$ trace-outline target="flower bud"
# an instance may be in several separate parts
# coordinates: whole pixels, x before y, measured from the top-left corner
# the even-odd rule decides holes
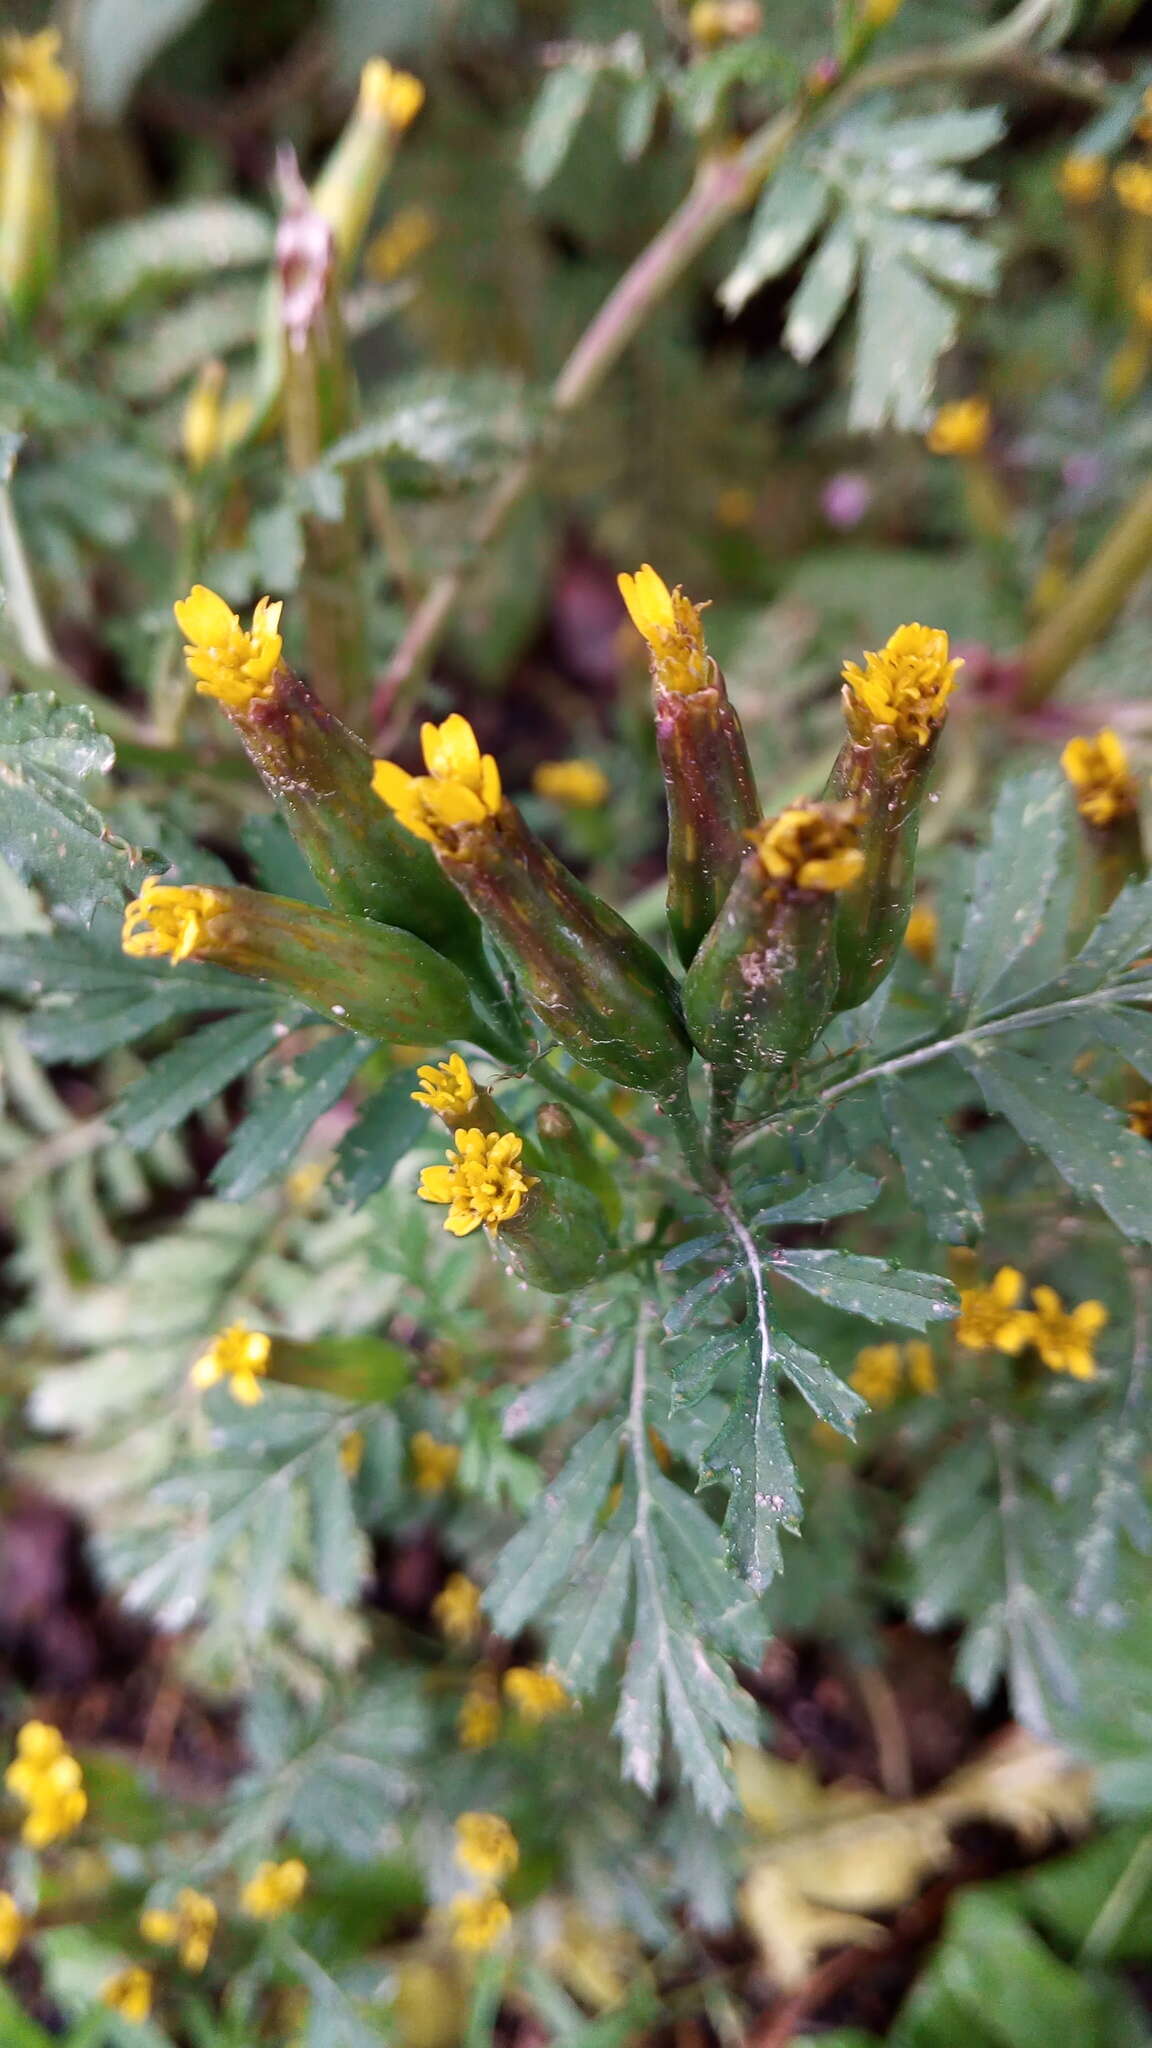
[[[314,208],[331,224],[342,268],[348,269],[363,240],[381,183],[394,155],[396,143],[423,105],[425,91],[422,82],[410,74],[395,70],[384,58],[374,58],[362,68],[357,106],[312,191]]]
[[[150,877],[125,913],[122,946],[129,956],[210,963],[270,984],[352,1031],[395,1042],[463,1038],[501,1053],[490,1026],[475,1007],[462,972],[410,933],[250,889],[165,885]]]
[[[810,1048],[831,1011],[838,983],[835,932],[837,896],[854,883],[864,865],[852,805],[802,803],[788,809],[756,832],[720,915],[692,964],[684,985],[685,1014],[694,1042],[706,1059],[723,1069],[751,1072],[788,1068]]]
[[[570,1113],[563,1105],[546,1101],[537,1111],[536,1124],[541,1158],[551,1174],[562,1175],[588,1189],[597,1199],[613,1228],[619,1225],[621,1210],[620,1192],[614,1176],[602,1158],[598,1158]]]
[[[417,1074],[421,1087],[412,1093],[411,1099],[438,1116],[450,1132],[471,1128],[487,1134],[504,1134],[513,1127],[502,1117],[490,1093],[476,1082],[461,1054],[453,1053],[445,1062],[418,1067]]]
[[[453,714],[439,727],[426,722],[421,731],[427,775],[414,777],[390,761],[375,763],[373,789],[409,832],[432,845],[444,873],[466,899],[516,971],[526,999],[575,1058],[616,1083],[664,1098],[673,1094],[691,1053],[680,1021],[675,986],[659,958],[620,915],[587,890],[527,827],[515,808],[503,796],[496,761],[481,755],[475,734],[465,719]]]
[[[857,1007],[879,985],[899,950],[912,907],[920,808],[960,659],[949,657],[948,635],[911,623],[896,629],[883,650],[866,654],[864,666],[845,664],[844,708],[849,735],[835,763],[824,795],[830,800],[850,800],[858,815],[862,863],[858,879],[839,896],[837,909],[838,1011]]]
[[[0,36],[0,299],[19,320],[33,313],[54,275],[58,238],[57,176],[55,131],[71,109],[76,89],[75,80],[58,62],[61,37],[59,29],[49,28],[28,37],[12,32]]]
[[[194,473],[202,472],[223,453],[222,417],[226,372],[225,365],[216,358],[203,364],[189,392],[181,423],[181,447],[188,466]]]
[[[721,672],[705,651],[699,608],[691,604],[679,587],[671,593],[647,563],[635,575],[617,579],[631,618],[648,643],[654,690],[657,745],[666,789],[669,819],[667,916],[676,950],[688,966],[724,903],[746,849],[748,830],[760,820],[760,808],[747,747],[738,716],[729,701]]]
[[[1061,754],[1061,765],[1073,791],[1082,827],[1078,882],[1070,923],[1070,939],[1075,944],[1086,936],[1129,881],[1143,880],[1147,871],[1139,806],[1139,791],[1123,743],[1113,730],[1103,727],[1094,738],[1076,737],[1069,741]]]

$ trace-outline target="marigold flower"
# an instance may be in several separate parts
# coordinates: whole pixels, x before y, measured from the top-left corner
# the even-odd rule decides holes
[[[145,880],[141,896],[126,906],[122,931],[122,950],[131,957],[155,958],[170,957],[175,965],[190,957],[202,945],[208,923],[227,909],[227,899],[218,891],[208,887],[165,885],[150,876]]]
[[[443,1587],[433,1600],[431,1611],[437,1626],[449,1641],[461,1645],[466,1645],[474,1640],[480,1628],[481,1602],[480,1588],[464,1573],[451,1573]]]
[[[158,1946],[177,1947],[182,1965],[191,1971],[200,1972],[206,1964],[218,1923],[218,1909],[210,1897],[191,1888],[184,1888],[178,1894],[173,1909],[149,1908],[140,1915],[139,1930],[144,1939]]]
[[[363,66],[360,77],[358,110],[387,122],[398,134],[406,129],[421,109],[426,96],[424,84],[412,74],[393,68],[384,58],[373,58]]]
[[[925,747],[942,721],[962,658],[950,658],[948,633],[912,622],[897,628],[882,650],[865,652],[864,667],[848,661],[841,670],[846,685],[845,703],[850,725],[858,737],[866,738],[875,726],[891,726],[901,740]]]
[[[428,775],[412,776],[393,762],[375,761],[371,785],[404,827],[418,837],[451,852],[455,845],[455,827],[480,825],[500,812],[503,790],[494,757],[482,754],[472,726],[461,715],[451,714],[440,726],[427,722],[421,726],[421,744]]]
[[[1128,1105],[1128,1128],[1140,1137],[1152,1140],[1152,1097],[1130,1101]]]
[[[901,1347],[894,1342],[880,1345],[863,1347],[857,1354],[853,1370],[849,1377],[849,1384],[874,1409],[882,1409],[891,1405],[899,1394],[902,1375]]]
[[[903,941],[905,949],[924,965],[931,965],[935,958],[938,939],[939,921],[936,913],[928,904],[919,903],[914,906],[910,914]]]
[[[181,445],[189,468],[195,472],[202,471],[221,453],[222,398],[226,379],[226,369],[221,361],[213,359],[203,364],[191,388],[186,402],[181,425]]]
[[[263,1397],[260,1379],[266,1375],[272,1339],[265,1333],[251,1329],[240,1321],[218,1333],[207,1350],[194,1363],[190,1372],[191,1384],[203,1391],[227,1377],[232,1397],[243,1406],[255,1406]]]
[[[458,1116],[465,1114],[475,1106],[478,1094],[477,1086],[463,1057],[453,1052],[445,1062],[418,1067],[417,1072],[422,1088],[412,1092],[412,1100],[436,1114]]]
[[[532,787],[537,795],[559,805],[575,809],[594,809],[603,805],[609,796],[611,786],[605,773],[594,761],[575,758],[565,761],[540,763],[533,772]]]
[[[118,1972],[104,1983],[99,1993],[100,2003],[133,2023],[142,2023],[148,2019],[152,2009],[154,1980],[151,1972],[139,1966],[130,1966]]]
[[[1128,161],[1118,166],[1113,175],[1113,188],[1123,207],[1129,211],[1145,217],[1152,217],[1152,167],[1136,161]]]
[[[302,1897],[308,1882],[308,1868],[299,1858],[292,1858],[280,1863],[269,1861],[262,1862],[243,1887],[240,1896],[241,1909],[250,1917],[261,1920],[273,1920],[292,1910]]]
[[[659,688],[686,694],[710,685],[714,668],[705,650],[700,608],[690,603],[679,585],[671,592],[652,566],[644,563],[634,576],[623,572],[616,580],[632,622],[648,644],[653,678]]]
[[[1018,1306],[1024,1285],[1022,1274],[1016,1269],[1005,1267],[999,1270],[988,1287],[960,1291],[960,1312],[953,1326],[956,1341],[964,1348],[974,1350],[995,1349],[1012,1356],[1018,1355],[1031,1340],[1033,1317]]]
[[[449,1901],[448,1913],[453,1945],[467,1952],[482,1953],[495,1947],[506,1937],[511,1925],[511,1914],[507,1904],[493,1892],[479,1895],[461,1894]]]
[[[26,1931],[27,1922],[15,1899],[9,1892],[0,1890],[0,1965],[6,1965],[15,1953]]]
[[[926,436],[926,443],[932,453],[943,456],[970,457],[980,454],[987,443],[991,429],[991,410],[987,399],[977,396],[947,403],[938,410]]]
[[[511,1667],[504,1675],[503,1688],[505,1697],[524,1722],[535,1725],[566,1711],[572,1706],[571,1697],[558,1678],[536,1667]]]
[[[764,869],[771,879],[801,889],[834,892],[853,884],[861,873],[864,856],[858,845],[856,822],[851,806],[841,807],[800,804],[790,807],[753,836]]]
[[[448,1152],[449,1165],[424,1168],[418,1193],[427,1202],[451,1205],[443,1228],[457,1236],[467,1235],[482,1225],[495,1230],[518,1214],[529,1191],[536,1183],[536,1176],[525,1176],[519,1164],[524,1141],[515,1133],[487,1133],[474,1129],[459,1129],[454,1134],[455,1153]]]
[[[424,206],[409,206],[403,208],[375,235],[365,251],[364,266],[367,276],[379,281],[389,281],[401,274],[436,238],[437,224],[434,215]]]
[[[211,695],[230,708],[242,709],[255,698],[271,695],[273,677],[282,657],[283,639],[278,629],[283,606],[281,600],[274,603],[266,596],[260,599],[254,610],[251,629],[245,632],[239,618],[219,595],[197,583],[186,598],[173,606],[176,621],[186,639],[185,660],[200,692]]]
[[[476,1750],[490,1747],[500,1733],[501,1714],[498,1691],[494,1674],[482,1666],[474,1674],[462,1701],[457,1719],[456,1730],[461,1749]]]
[[[1050,1286],[1039,1286],[1031,1290],[1035,1313],[1030,1319],[1030,1339],[1045,1364],[1055,1372],[1063,1372],[1082,1380],[1093,1378],[1097,1372],[1092,1342],[1109,1320],[1108,1309],[1098,1300],[1088,1300],[1065,1312],[1059,1294]]]
[[[500,1884],[517,1869],[520,1858],[519,1844],[512,1829],[502,1816],[485,1812],[464,1812],[455,1821],[456,1844],[454,1853],[457,1863],[475,1877]]]
[[[1061,764],[1068,780],[1076,791],[1077,809],[1093,826],[1103,827],[1136,810],[1138,802],[1137,784],[1130,770],[1126,751],[1118,735],[1111,728],[1102,728],[1094,738],[1076,737],[1068,742],[1061,755]]]
[[[439,1442],[426,1430],[415,1432],[409,1447],[413,1466],[415,1483],[419,1491],[433,1496],[444,1492],[454,1479],[460,1462],[460,1450],[457,1445]]]
[[[22,1826],[22,1840],[31,1847],[41,1849],[73,1832],[83,1819],[88,1807],[80,1764],[69,1751],[60,1732],[49,1724],[34,1720],[24,1724],[17,1734],[17,1755],[5,1772],[5,1786],[28,1810]]]
[[[28,37],[12,32],[0,36],[0,89],[7,104],[14,109],[33,113],[53,125],[62,122],[72,106],[77,90],[75,77],[58,62],[62,39],[59,29],[50,27]]]
[[[1070,205],[1086,205],[1094,203],[1103,195],[1107,182],[1108,168],[1106,160],[1102,156],[1087,154],[1070,154],[1063,159],[1058,174],[1058,184],[1061,197]]]

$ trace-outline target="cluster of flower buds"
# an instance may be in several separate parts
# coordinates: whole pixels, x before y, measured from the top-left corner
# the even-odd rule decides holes
[[[198,585],[176,609],[193,680],[228,716],[331,903],[330,910],[241,887],[170,885],[151,878],[126,914],[123,945],[131,955],[213,963],[266,982],[348,1029],[402,1044],[459,1041],[515,1073],[540,1061],[531,1018],[588,1074],[648,1095],[685,1129],[687,1072],[695,1053],[709,1063],[728,1102],[749,1074],[790,1075],[833,1013],[863,1002],[893,961],[909,919],[919,807],[957,668],[944,633],[910,624],[844,674],[847,736],[822,801],[799,800],[765,820],[741,724],[704,638],[700,609],[646,566],[620,583],[627,607],[650,652],[657,739],[669,810],[668,916],[683,983],[620,914],[583,884],[535,833],[504,791],[497,763],[458,713],[421,728],[422,773],[370,754],[285,663],[279,604],[262,598],[247,629],[219,596]],[[420,1070],[415,1099],[441,1120],[452,1140],[444,1161],[423,1171],[420,1195],[447,1210],[445,1228],[461,1238],[482,1230],[515,1276],[551,1291],[570,1291],[604,1269],[621,1209],[604,1157],[581,1131],[579,1090],[539,1107],[533,1133],[517,1129],[459,1051]],[[197,1367],[199,1383],[237,1374],[237,1362],[211,1352]],[[259,1399],[263,1358],[251,1362],[239,1398]]]

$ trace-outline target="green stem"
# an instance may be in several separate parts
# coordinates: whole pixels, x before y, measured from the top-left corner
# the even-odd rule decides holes
[[[722,1184],[720,1176],[710,1159],[705,1142],[704,1130],[692,1104],[686,1076],[681,1075],[676,1092],[660,1101],[659,1107],[672,1124],[685,1161],[698,1185],[710,1193],[718,1192]]]
[[[733,1118],[743,1079],[742,1073],[734,1069],[709,1066],[708,1071],[709,1098],[707,1122],[707,1144],[709,1157],[718,1172],[722,1174],[726,1168],[733,1141]]]
[[[630,1129],[598,1098],[564,1078],[549,1063],[546,1055],[530,1063],[527,1072],[546,1093],[597,1125],[622,1151],[637,1159],[645,1157],[646,1147],[642,1138]]]
[[[1109,629],[1133,589],[1152,566],[1152,485],[1149,481],[1128,506],[1073,581],[1061,602],[1027,639],[1019,655],[1020,681],[1016,701],[1020,708],[1033,708],[1047,699],[1079,656]]]

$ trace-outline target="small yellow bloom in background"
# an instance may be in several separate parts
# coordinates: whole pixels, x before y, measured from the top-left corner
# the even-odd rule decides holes
[[[1024,1286],[1023,1275],[1016,1269],[1006,1267],[999,1269],[988,1287],[960,1291],[960,1312],[953,1326],[956,1341],[964,1348],[974,1350],[996,1349],[1010,1356],[1018,1355],[1031,1339],[1033,1318],[1019,1304]]]
[[[423,106],[426,95],[423,83],[412,74],[394,68],[384,58],[373,58],[363,66],[360,77],[358,111],[385,121],[398,133],[406,129]]]
[[[853,884],[863,869],[864,857],[858,845],[858,828],[851,810],[815,805],[796,805],[785,810],[756,835],[755,842],[763,867],[770,878],[803,889],[832,893]]]
[[[185,662],[201,693],[211,695],[230,708],[244,708],[253,698],[270,696],[274,675],[281,658],[283,643],[279,628],[283,601],[272,602],[267,596],[260,599],[254,610],[251,629],[246,632],[223,598],[198,583],[184,600],[177,601],[173,608],[178,626],[185,637]]]
[[[70,110],[76,95],[76,79],[58,62],[62,39],[60,30],[50,27],[28,37],[12,32],[0,36],[0,90],[6,103],[15,110],[33,113],[53,125],[62,122]]]
[[[421,746],[428,774],[415,777],[389,760],[374,762],[371,787],[408,831],[450,853],[454,849],[456,828],[482,825],[500,812],[503,790],[494,757],[481,754],[474,730],[464,717],[452,713],[439,727],[428,721],[421,726]]]
[[[938,410],[926,436],[926,443],[932,453],[943,456],[970,457],[980,454],[986,446],[991,430],[991,409],[987,399],[977,396],[947,403]]]
[[[648,644],[654,681],[660,688],[686,694],[710,685],[713,667],[705,649],[700,608],[689,602],[679,585],[671,592],[651,565],[645,564],[633,575],[621,573],[616,581],[633,624]]]
[[[284,1189],[293,1207],[306,1211],[312,1207],[327,1178],[332,1162],[330,1157],[305,1162],[291,1171],[285,1178]]]
[[[144,1939],[158,1946],[177,1947],[183,1966],[193,1972],[201,1972],[207,1961],[218,1924],[218,1910],[211,1898],[191,1888],[184,1888],[178,1893],[173,1910],[149,1908],[140,1915],[139,1930]]]
[[[473,1876],[501,1885],[518,1867],[520,1854],[517,1838],[506,1820],[497,1814],[482,1812],[464,1812],[455,1821],[455,1861]]]
[[[363,1433],[354,1429],[341,1440],[338,1453],[341,1467],[350,1480],[354,1480],[358,1475],[362,1467],[365,1445]]]
[[[904,948],[925,966],[934,963],[938,940],[939,926],[937,913],[926,903],[919,903],[913,906],[903,940]]]
[[[293,1858],[280,1863],[264,1861],[243,1886],[240,1896],[241,1909],[250,1917],[261,1920],[273,1920],[292,1910],[302,1897],[308,1882],[307,1866],[299,1859]]]
[[[856,737],[866,738],[873,726],[892,726],[899,739],[925,747],[942,721],[962,658],[950,658],[948,633],[912,622],[897,628],[882,650],[864,653],[864,667],[848,661],[843,668],[846,713]]]
[[[1128,1102],[1128,1128],[1137,1135],[1152,1141],[1152,1098],[1144,1098]]]
[[[753,35],[759,32],[763,24],[763,10],[758,0],[694,0],[688,16],[689,33],[698,45],[707,48]]]
[[[28,1809],[21,1831],[24,1843],[39,1850],[75,1831],[84,1818],[88,1807],[81,1766],[67,1747],[59,1730],[49,1724],[35,1720],[25,1723],[17,1733],[17,1755],[5,1772],[5,1787]]]
[[[536,1725],[569,1710],[573,1703],[566,1689],[557,1678],[537,1667],[511,1667],[503,1677],[503,1689],[505,1698],[522,1720],[531,1725]]]
[[[450,1575],[432,1603],[431,1612],[438,1628],[449,1641],[463,1646],[473,1642],[479,1632],[481,1623],[481,1589],[463,1573],[455,1572]]]
[[[905,0],[864,0],[862,18],[868,27],[877,28],[887,25],[901,10]]]
[[[903,1346],[904,1364],[908,1385],[914,1393],[924,1396],[934,1395],[938,1390],[938,1381],[935,1358],[932,1348],[925,1340],[913,1340]]]
[[[498,1690],[494,1674],[485,1667],[479,1667],[473,1676],[461,1704],[457,1719],[456,1730],[460,1746],[466,1750],[477,1750],[489,1747],[495,1742],[500,1732],[501,1716]]]
[[[1061,197],[1070,205],[1086,205],[1094,203],[1102,197],[1107,185],[1108,169],[1106,160],[1102,156],[1086,154],[1069,154],[1061,163],[1058,175],[1058,185]]]
[[[1133,311],[1140,326],[1148,332],[1152,333],[1152,282],[1146,281],[1136,289],[1133,300]]]
[[[99,1994],[101,2003],[131,2022],[142,2023],[150,2017],[153,1999],[153,1975],[147,1970],[138,1966],[131,1966],[118,1972],[103,1985]]]
[[[264,1396],[259,1380],[266,1375],[272,1340],[266,1333],[252,1330],[243,1322],[226,1327],[213,1340],[208,1350],[195,1361],[190,1372],[190,1381],[197,1389],[205,1390],[227,1377],[232,1397],[242,1405],[255,1406]]]
[[[745,486],[733,485],[724,488],[718,493],[715,503],[715,517],[720,525],[731,530],[738,530],[750,526],[756,516],[758,501],[755,492]]]
[[[202,365],[188,395],[181,423],[181,443],[186,462],[192,471],[199,472],[216,459],[221,451],[221,428],[222,400],[227,374],[224,364],[215,358]]]
[[[516,1133],[488,1133],[466,1128],[454,1134],[455,1153],[448,1152],[449,1165],[423,1168],[418,1192],[422,1200],[451,1206],[443,1227],[454,1235],[465,1236],[483,1225],[494,1230],[517,1215],[537,1178],[525,1175],[519,1165],[524,1143]]]
[[[1113,175],[1113,188],[1123,207],[1129,211],[1145,217],[1152,217],[1152,167],[1136,161],[1129,161],[1118,166]]]
[[[609,796],[611,786],[605,772],[592,760],[575,758],[565,761],[540,763],[533,772],[532,787],[538,796],[562,806],[575,809],[595,809],[603,805]]]
[[[149,876],[145,881],[141,896],[128,904],[124,914],[121,943],[123,952],[131,957],[154,958],[170,957],[174,965],[189,958],[203,945],[209,923],[227,910],[227,897],[209,887],[166,885]]]
[[[1061,767],[1076,793],[1077,809],[1093,826],[1102,827],[1134,811],[1138,804],[1138,792],[1125,749],[1118,735],[1111,728],[1102,728],[1094,738],[1078,737],[1068,741],[1061,755]]]
[[[27,1922],[16,1901],[9,1892],[0,1890],[0,1965],[8,1964],[18,1948],[26,1930]]]
[[[436,1114],[457,1116],[468,1113],[476,1103],[478,1091],[467,1064],[460,1054],[453,1052],[446,1061],[417,1068],[417,1075],[422,1085],[410,1098]]]
[[[874,1409],[884,1409],[894,1402],[901,1390],[902,1366],[900,1347],[895,1342],[880,1345],[863,1347],[857,1354],[853,1370],[849,1377],[849,1384]]]
[[[367,276],[386,283],[402,273],[436,238],[437,224],[434,215],[424,206],[415,205],[403,208],[376,234],[365,251],[364,266]]]
[[[507,1904],[493,1892],[480,1895],[460,1894],[449,1902],[448,1915],[452,1944],[465,1952],[482,1953],[497,1947],[505,1938],[511,1926],[511,1914]]]
[[[414,1435],[409,1445],[415,1482],[419,1491],[435,1496],[445,1491],[455,1478],[460,1460],[460,1448],[456,1445],[438,1441],[428,1431],[422,1430]]]
[[[1109,1311],[1100,1301],[1089,1300],[1066,1312],[1059,1294],[1050,1286],[1039,1286],[1031,1291],[1036,1314],[1031,1319],[1030,1338],[1045,1365],[1055,1372],[1062,1372],[1081,1380],[1092,1379],[1097,1371],[1092,1342],[1109,1321]]]

